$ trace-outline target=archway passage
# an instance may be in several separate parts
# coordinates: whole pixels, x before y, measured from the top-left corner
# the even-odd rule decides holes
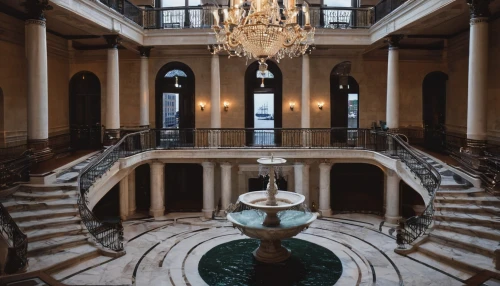
[[[202,210],[203,204],[203,167],[198,164],[186,164],[165,164],[165,207],[167,212],[174,212],[191,211],[198,212]]]
[[[448,75],[438,71],[429,73],[424,79],[422,86],[423,112],[424,140],[425,146],[430,149],[436,151],[443,151],[444,135],[439,131],[444,131],[446,120],[446,99]]]
[[[70,122],[71,146],[74,149],[97,149],[101,147],[101,87],[100,82],[97,76],[91,72],[85,71],[81,71],[72,77],[69,84]]]
[[[354,136],[355,132],[352,132],[352,137],[350,132],[344,129],[349,128],[357,129],[359,126],[359,86],[356,80],[351,76],[340,76],[334,73],[335,67],[330,76],[330,91],[331,113],[331,128],[342,128],[338,130],[332,130],[332,134],[331,143],[348,143],[348,140],[355,140]]]
[[[368,164],[352,163],[340,163],[333,165],[330,173],[331,177],[330,183],[331,191],[331,205],[333,213],[351,212],[372,213],[379,214],[383,214],[384,194],[384,174],[382,170],[376,166]]]
[[[281,144],[281,135],[279,131],[269,129],[278,129],[282,127],[282,74],[277,64],[271,61],[267,61],[268,67],[267,71],[263,73],[259,71],[259,63],[256,61],[248,66],[245,75],[245,128],[253,129],[246,132],[246,146],[265,145],[273,146]]]

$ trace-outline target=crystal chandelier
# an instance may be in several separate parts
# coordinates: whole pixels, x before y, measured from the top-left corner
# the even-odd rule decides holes
[[[306,53],[313,43],[315,29],[310,25],[309,6],[305,0],[302,8],[305,18],[305,26],[301,28],[297,22],[298,9],[295,4],[295,0],[286,0],[286,4],[282,11],[276,0],[252,0],[248,11],[243,8],[242,0],[230,0],[229,9],[223,9],[223,22],[220,26],[219,10],[214,10],[215,25],[212,27],[215,32],[217,43],[211,47],[212,53],[217,54],[227,52],[231,56],[245,57],[249,59],[257,59],[260,65],[259,70],[263,73],[267,68],[266,59],[274,59],[278,62],[285,57],[298,57]]]

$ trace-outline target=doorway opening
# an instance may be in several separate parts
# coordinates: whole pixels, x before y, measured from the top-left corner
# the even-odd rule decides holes
[[[423,113],[424,141],[425,147],[431,150],[439,152],[444,151],[444,135],[442,131],[445,131],[446,115],[446,99],[448,75],[442,72],[436,71],[428,74],[424,79],[422,86]]]
[[[69,86],[70,120],[70,127],[71,147],[76,150],[83,149],[99,149],[101,146],[101,88],[99,79],[94,73],[86,71],[80,71],[71,78]]]
[[[198,212],[202,210],[203,204],[203,167],[198,164],[177,163],[175,164],[165,164],[165,207],[167,212]]]
[[[356,80],[351,76],[346,76],[335,74],[336,67],[333,68],[330,77],[330,100],[332,108],[331,109],[331,126],[332,128],[331,143],[348,143],[357,139],[355,137],[357,133],[355,129],[359,128],[359,86]]]
[[[259,71],[259,66],[258,62],[254,62],[247,68],[245,76],[245,127],[248,129],[246,133],[246,146],[273,146],[281,144],[281,135],[279,130],[282,126],[282,73],[278,66],[272,61],[267,61],[268,69],[264,72]]]

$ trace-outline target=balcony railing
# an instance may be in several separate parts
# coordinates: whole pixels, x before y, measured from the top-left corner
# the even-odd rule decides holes
[[[194,6],[168,7],[148,9],[144,9],[136,6],[127,0],[100,0],[101,3],[122,14],[127,18],[145,29],[172,29],[195,28],[211,28],[214,23],[213,11],[219,8],[214,6]],[[341,7],[310,7],[310,25],[317,28],[336,29],[367,28],[372,26],[375,22],[375,7],[363,8]],[[299,24],[303,24],[305,20],[302,12],[299,12]],[[223,19],[222,9],[218,9],[222,19]],[[381,9],[388,9],[384,5]]]
[[[375,10],[375,14],[376,14],[375,18],[375,22],[377,22],[386,16],[406,2],[408,0],[382,0],[376,5]]]

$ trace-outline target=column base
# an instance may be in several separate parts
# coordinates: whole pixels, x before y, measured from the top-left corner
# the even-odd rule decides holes
[[[332,210],[330,209],[321,209],[317,211],[322,215],[320,216],[325,216],[327,217],[332,215]]]
[[[128,216],[131,216],[135,214],[136,213],[136,209],[135,208],[133,209],[129,209],[128,214]]]
[[[212,219],[214,210],[213,209],[209,210],[204,209],[202,210],[204,218],[211,219]]]
[[[28,148],[32,150],[33,154],[33,157],[36,162],[39,162],[44,161],[50,159],[53,155],[52,151],[49,146],[49,140],[47,139],[31,139],[29,140],[28,141]]]
[[[103,141],[103,145],[106,146],[110,146],[116,144],[120,139],[120,129],[106,129],[104,133]]]
[[[391,217],[393,216],[387,216],[387,214],[384,218],[385,222],[384,225],[391,227],[398,227],[399,225],[399,223],[402,218],[401,216]]]
[[[161,208],[163,209],[150,209],[149,212],[150,215],[156,218],[156,217],[160,217],[164,215],[165,209],[166,208]]]

